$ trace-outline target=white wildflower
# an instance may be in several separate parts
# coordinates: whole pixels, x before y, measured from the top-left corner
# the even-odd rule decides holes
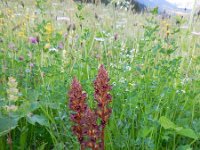
[[[58,49],[54,48],[50,48],[49,51],[52,52],[58,52]]]

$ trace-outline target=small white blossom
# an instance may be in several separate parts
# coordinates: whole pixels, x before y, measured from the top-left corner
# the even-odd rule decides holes
[[[58,49],[54,48],[50,48],[49,51],[52,52],[58,52]]]
[[[96,37],[94,38],[96,41],[103,42],[106,40],[104,38],[100,38]]]

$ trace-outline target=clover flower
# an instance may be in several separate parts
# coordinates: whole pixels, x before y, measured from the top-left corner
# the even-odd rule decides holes
[[[35,44],[39,43],[39,37],[29,37],[29,42],[33,44]]]
[[[64,49],[64,45],[63,42],[60,42],[58,45],[58,49]]]

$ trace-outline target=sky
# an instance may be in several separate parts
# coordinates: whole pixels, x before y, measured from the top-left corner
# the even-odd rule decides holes
[[[177,7],[182,8],[187,8],[191,9],[193,6],[194,0],[165,0],[173,4],[177,5]]]

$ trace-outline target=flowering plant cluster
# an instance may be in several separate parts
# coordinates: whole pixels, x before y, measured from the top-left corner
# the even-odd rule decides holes
[[[86,103],[86,100],[87,96],[85,92],[83,92],[81,84],[80,84],[76,78],[73,79],[69,93],[70,103],[69,101],[69,105],[70,109],[74,112],[71,115],[71,119],[74,123],[73,127],[72,128],[73,132],[78,138],[79,142],[81,146],[81,150],[83,150],[86,148],[90,148],[93,150],[97,150],[99,149],[104,150],[104,130],[112,111],[108,106],[112,99],[111,95],[109,93],[110,89],[111,91],[111,86],[109,85],[109,81],[108,74],[106,70],[102,64],[99,69],[98,74],[95,81],[94,82],[94,88],[95,90],[94,97],[98,104],[97,103],[97,108],[94,110],[90,109]],[[100,119],[102,123],[98,124],[97,120]]]
[[[9,104],[5,106],[5,108],[8,112],[12,111],[16,111],[18,108],[15,104],[15,103],[18,99],[18,95],[19,91],[17,87],[18,84],[15,78],[11,77],[8,78],[8,83],[7,94],[8,102]]]

